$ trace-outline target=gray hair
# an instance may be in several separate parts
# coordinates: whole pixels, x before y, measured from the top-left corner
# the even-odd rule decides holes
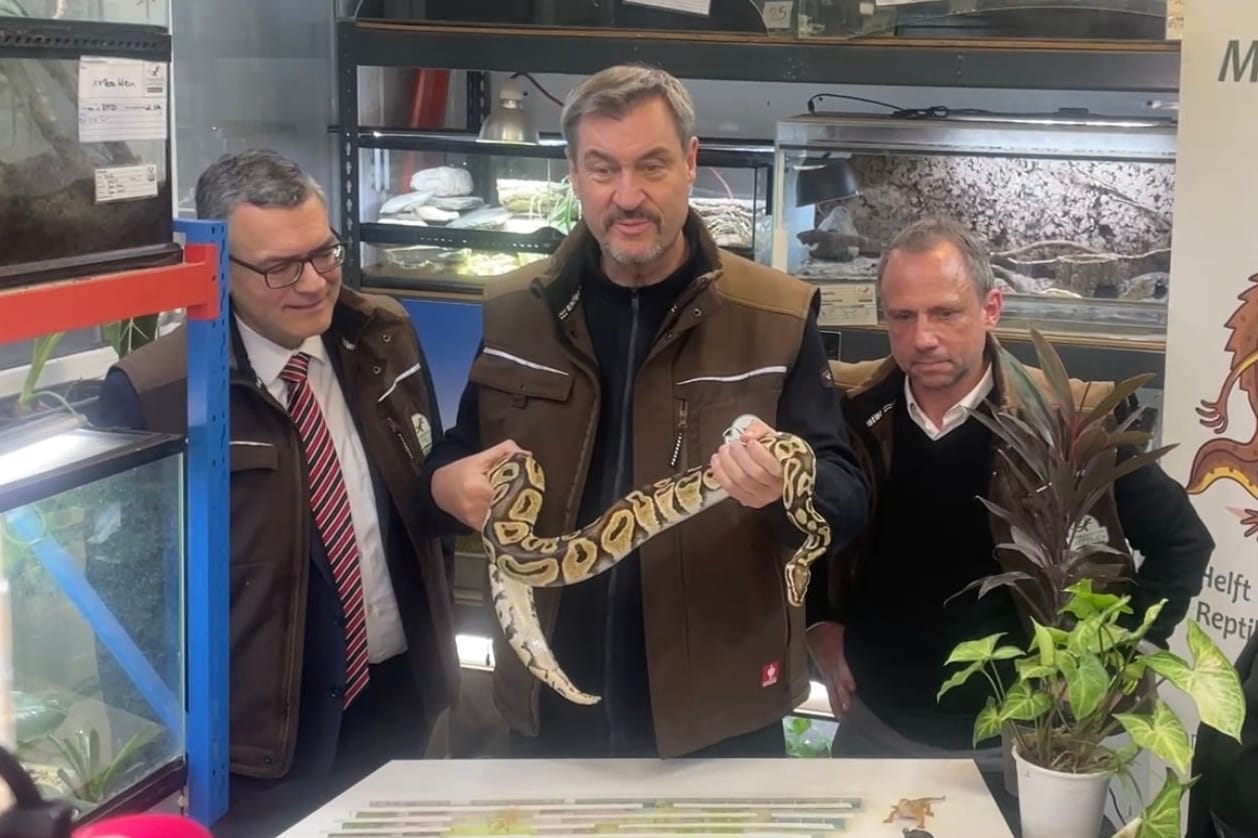
[[[880,291],[887,263],[894,252],[922,253],[942,242],[953,244],[961,254],[966,274],[981,299],[985,299],[987,295],[996,285],[987,246],[974,231],[953,219],[938,217],[931,217],[916,222],[903,229],[883,252],[877,274],[878,287]]]
[[[195,193],[196,214],[200,219],[228,219],[235,208],[242,204],[266,207],[296,208],[313,196],[319,197],[326,205],[326,197],[320,186],[293,161],[270,149],[252,149],[220,157],[198,177]]]
[[[561,123],[570,158],[575,153],[577,129],[581,120],[589,115],[620,120],[634,107],[652,98],[662,99],[672,113],[680,143],[685,146],[694,135],[695,114],[693,101],[689,93],[676,77],[661,69],[639,65],[628,64],[609,67],[588,78],[570,92],[562,112]]]

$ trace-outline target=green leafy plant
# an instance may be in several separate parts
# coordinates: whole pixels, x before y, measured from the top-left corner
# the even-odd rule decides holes
[[[158,331],[159,315],[151,314],[109,323],[104,328],[104,336],[120,359],[156,339]]]
[[[50,400],[70,413],[76,412],[64,396],[54,391],[39,389],[39,382],[47,365],[65,333],[58,332],[37,338],[33,343],[31,359],[17,399],[17,415],[27,415],[33,410],[36,403],[42,400]],[[112,322],[103,327],[104,337],[120,360],[158,337],[159,315],[153,314]]]
[[[1019,409],[1015,411],[973,412],[972,416],[990,429],[997,442],[997,455],[1003,462],[1005,503],[989,498],[979,498],[991,513],[1009,527],[1010,540],[996,547],[1019,554],[1029,571],[1012,570],[977,580],[964,590],[978,589],[980,597],[998,587],[1009,586],[1022,599],[1032,617],[1045,625],[1056,625],[1058,616],[1064,614],[1070,586],[1084,579],[1120,580],[1115,563],[1104,558],[1122,554],[1105,542],[1079,537],[1088,525],[1091,512],[1118,479],[1160,458],[1174,446],[1147,451],[1151,434],[1131,429],[1141,413],[1136,409],[1119,424],[1114,418],[1114,411],[1153,377],[1145,374],[1121,381],[1086,410],[1078,406],[1089,402],[1087,389],[1077,395],[1056,351],[1037,330],[1030,331],[1046,384],[1040,386],[1016,358],[1002,349],[1001,363],[1012,391],[1008,394]],[[1120,450],[1134,452],[1120,460]]]
[[[94,728],[89,732],[79,731],[72,737],[51,739],[66,766],[58,770],[58,777],[75,799],[91,804],[101,803],[110,794],[116,791],[119,782],[125,778],[126,774],[137,766],[134,756],[144,742],[138,734],[130,738],[109,762],[105,764],[101,750],[99,732]]]
[[[571,185],[570,179],[565,176],[561,181],[563,191],[562,196],[554,205],[547,214],[547,225],[556,229],[565,235],[571,231],[581,216],[580,204]]]
[[[1120,618],[1131,613],[1130,597],[1093,592],[1090,580],[1069,587],[1062,616],[1070,616],[1073,626],[1068,630],[1033,622],[1033,638],[1027,648],[1000,644],[1002,633],[958,644],[947,663],[962,665],[940,688],[939,697],[982,673],[993,690],[974,725],[975,744],[1011,729],[1018,753],[1029,762],[1051,770],[1076,774],[1111,773],[1126,777],[1131,763],[1142,750],[1147,749],[1172,766],[1159,794],[1142,815],[1139,838],[1178,836],[1180,797],[1192,783],[1179,780],[1189,769],[1192,749],[1186,729],[1176,713],[1155,690],[1167,682],[1184,693],[1194,702],[1201,721],[1238,741],[1245,716],[1245,701],[1237,671],[1197,623],[1188,620],[1188,643],[1192,661],[1142,643],[1165,603],[1149,606],[1136,629],[1121,627]],[[1010,685],[1003,684],[998,662],[1012,660],[1017,674]],[[1106,744],[1107,740],[1126,730],[1131,742],[1117,751]],[[1154,675],[1153,690],[1145,689],[1147,673]]]
[[[37,399],[46,396],[58,401],[69,410],[69,404],[57,394],[38,390],[38,383],[49,360],[65,333],[59,332],[37,338],[33,343],[31,359],[17,402],[19,415],[29,412]]]
[[[829,757],[831,753],[831,738],[810,718],[799,716],[790,716],[782,721],[786,738],[786,749],[788,757],[811,758]]]

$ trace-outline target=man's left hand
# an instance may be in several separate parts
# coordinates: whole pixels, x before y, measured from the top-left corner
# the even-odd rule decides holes
[[[783,492],[782,472],[779,463],[757,439],[773,429],[756,419],[737,441],[724,444],[711,458],[711,467],[718,482],[730,496],[748,508],[762,508],[780,499]]]

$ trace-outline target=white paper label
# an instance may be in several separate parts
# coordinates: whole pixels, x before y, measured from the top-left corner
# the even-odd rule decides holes
[[[819,284],[820,308],[818,323],[823,326],[877,326],[877,308],[874,282],[858,281]]]
[[[132,199],[152,197],[158,195],[157,167],[151,163],[138,165],[104,168],[95,170],[96,204]]]
[[[430,452],[432,447],[432,428],[430,423],[424,415],[420,414],[412,414],[411,419],[412,425],[423,453],[426,457]]]
[[[794,0],[765,0],[762,9],[762,17],[768,30],[790,30]]]
[[[646,6],[698,15],[707,16],[710,11],[711,0],[623,0],[628,5]]]
[[[875,5],[879,7],[886,6],[908,5],[925,3],[930,2],[934,2],[934,0],[875,0]]]
[[[1166,13],[1166,40],[1183,40],[1184,9],[1186,0],[1167,0]]]
[[[165,140],[168,135],[167,112],[167,88],[168,68],[165,63],[91,56],[84,56],[80,61],[78,88],[79,97],[79,142],[94,142],[149,140]]]

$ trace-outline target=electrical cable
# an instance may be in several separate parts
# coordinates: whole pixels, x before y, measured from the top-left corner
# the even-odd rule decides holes
[[[562,108],[565,103],[553,95],[544,87],[528,72],[518,72],[513,74],[510,78],[514,79],[520,77],[524,77],[544,96]]]
[[[991,114],[989,110],[972,108],[954,109],[938,105],[925,108],[905,108],[884,101],[846,94],[818,93],[809,98],[807,105],[810,114],[817,114],[816,103],[823,98],[834,98],[854,101],[885,108],[891,111],[891,118],[912,119],[941,119],[953,116]]]

